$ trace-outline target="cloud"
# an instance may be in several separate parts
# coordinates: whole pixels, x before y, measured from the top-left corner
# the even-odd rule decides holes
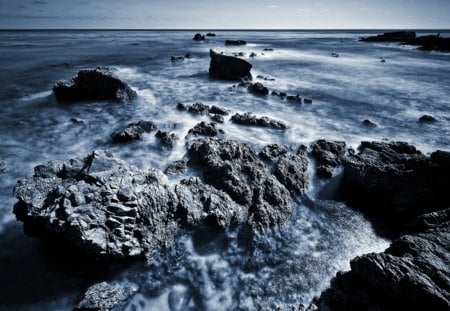
[[[269,5],[268,7],[272,9],[276,9],[281,7],[278,5]]]

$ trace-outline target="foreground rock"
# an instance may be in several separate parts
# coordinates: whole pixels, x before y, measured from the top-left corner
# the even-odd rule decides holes
[[[331,284],[331,288],[323,293],[318,303],[321,310],[450,310],[450,304],[450,209],[420,216],[411,228],[409,233],[395,240],[385,252],[368,254],[358,257],[351,261],[351,271],[338,274]]]
[[[309,163],[306,150],[307,150],[306,146],[301,146],[298,151],[297,154],[293,155],[285,154],[280,156],[280,160],[278,162],[275,167],[274,172],[278,180],[294,195],[302,193],[308,184],[307,171],[308,165]]]
[[[155,135],[160,141],[161,145],[169,148],[173,148],[175,145],[178,139],[178,136],[174,133],[172,133],[165,131],[158,130],[156,134]]]
[[[257,117],[249,113],[242,114],[236,113],[231,118],[231,119],[234,123],[242,125],[255,126],[268,127],[276,129],[286,129],[287,127],[285,123],[264,116],[262,117]]]
[[[130,123],[123,131],[116,132],[111,135],[114,142],[119,143],[123,143],[128,142],[134,140],[141,139],[144,133],[149,133],[155,129],[156,129],[156,125],[150,121],[140,121],[136,123]]]
[[[265,160],[272,161],[276,160],[279,156],[286,154],[288,150],[286,146],[278,144],[270,144],[272,145],[268,145],[262,149],[259,153],[260,157]]]
[[[131,89],[128,85],[117,78],[109,68],[97,68],[95,69],[88,69],[79,71],[76,77],[69,81],[59,82],[53,87],[53,91],[57,99],[65,101],[90,100],[110,100],[123,103],[131,100],[136,96],[136,92]]]
[[[346,144],[342,141],[336,141],[318,140],[312,147],[312,154],[317,161],[317,165],[316,174],[321,177],[326,178],[331,178],[333,174],[335,168],[341,163],[344,158]]]
[[[238,58],[217,53],[210,49],[210,56],[211,60],[209,70],[209,75],[214,78],[218,79],[229,80],[234,80],[238,81],[242,79],[252,77],[250,72],[252,65],[246,61]]]
[[[121,283],[117,282],[109,283],[103,282],[91,286],[85,293],[83,298],[74,309],[74,311],[120,311],[138,290],[138,286],[132,283],[126,282]]]

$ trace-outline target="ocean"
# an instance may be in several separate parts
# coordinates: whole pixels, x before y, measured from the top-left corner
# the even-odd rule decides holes
[[[284,131],[236,125],[228,120],[218,126],[226,132],[226,138],[249,143],[256,151],[271,143],[282,143],[294,149],[301,144],[309,145],[317,139],[343,140],[355,150],[362,140],[408,141],[426,154],[437,149],[448,150],[450,145],[450,53],[418,51],[415,47],[395,44],[358,42],[360,37],[377,34],[381,31],[214,31],[216,35],[203,42],[192,41],[195,31],[0,31],[0,238],[0,310],[70,310],[89,285],[102,280],[129,280],[141,286],[138,294],[125,310],[228,310],[289,309],[309,302],[328,286],[336,272],[350,269],[349,261],[357,255],[385,250],[390,241],[379,237],[365,217],[340,202],[332,200],[321,191],[328,181],[316,178],[312,167],[309,172],[312,181],[304,196],[293,199],[293,214],[284,225],[252,238],[252,248],[243,246],[238,232],[231,229],[219,236],[207,240],[198,237],[199,233],[187,233],[179,237],[172,247],[155,254],[148,261],[129,264],[99,272],[71,260],[71,254],[63,254],[57,246],[24,235],[12,212],[15,201],[11,191],[18,179],[32,175],[33,167],[51,160],[64,160],[83,157],[96,149],[108,149],[118,157],[138,167],[164,169],[169,163],[183,158],[186,153],[184,141],[187,131],[199,122],[210,120],[205,116],[195,116],[176,110],[177,103],[200,103],[217,105],[235,112],[249,112],[283,121],[289,127]],[[52,96],[52,87],[57,81],[71,79],[80,69],[110,66],[117,76],[130,85],[139,96],[128,104],[98,102],[60,103]],[[229,54],[244,52],[242,58],[252,63],[252,76],[270,89],[312,99],[314,103],[300,105],[287,102],[275,96],[258,97],[232,82],[212,80],[208,75],[210,49]],[[162,149],[152,133],[146,134],[143,140],[124,145],[113,144],[110,134],[138,120],[151,120],[161,128],[175,132],[180,138],[172,150]],[[244,46],[224,46],[225,39],[242,39],[249,43]],[[439,122],[423,124],[417,120],[425,114],[434,116]],[[189,52],[193,58],[171,62],[171,56],[182,56]],[[366,119],[376,123],[377,127],[366,127],[361,122]],[[441,31],[441,36],[450,36],[450,32]],[[332,52],[339,53],[339,57],[331,57]]]

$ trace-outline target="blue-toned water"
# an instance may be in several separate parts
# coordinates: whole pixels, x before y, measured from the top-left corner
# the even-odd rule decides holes
[[[148,263],[119,269],[104,274],[86,273],[82,267],[68,265],[66,257],[38,240],[24,236],[12,213],[13,203],[12,188],[19,178],[31,175],[34,166],[53,159],[62,160],[84,156],[94,149],[110,149],[116,156],[142,168],[153,167],[164,169],[168,163],[182,158],[186,153],[184,138],[189,128],[208,117],[193,116],[176,110],[177,102],[214,104],[238,112],[251,112],[284,121],[289,126],[285,132],[234,125],[228,120],[220,126],[226,133],[226,138],[242,140],[258,149],[269,143],[284,143],[294,148],[321,138],[344,140],[355,148],[361,140],[400,140],[410,142],[425,152],[450,148],[450,54],[418,51],[415,47],[358,42],[359,37],[374,34],[366,32],[279,32],[219,31],[206,42],[193,42],[193,31],[2,31],[0,37],[0,162],[0,220],[0,310],[70,310],[81,292],[93,282],[103,279],[127,279],[138,283],[142,289],[129,305],[128,310],[170,310],[168,300],[175,295],[189,302],[184,306],[193,310],[273,309],[278,305],[282,310],[308,302],[323,290],[337,271],[349,269],[349,259],[364,253],[382,250],[389,244],[374,233],[369,223],[358,214],[341,203],[319,199],[317,193],[324,182],[313,180],[305,198],[294,201],[294,213],[286,224],[262,236],[255,236],[251,250],[241,245],[238,232],[231,231],[199,246],[195,236],[188,234],[180,238],[172,249],[155,255]],[[51,89],[56,80],[72,78],[79,69],[108,65],[139,94],[136,100],[124,105],[96,102],[60,104],[52,96]],[[313,99],[313,105],[291,104],[276,97],[257,97],[229,82],[209,80],[208,73],[210,48],[227,53],[244,52],[244,58],[253,63],[252,76],[268,76],[276,81],[261,81],[272,90],[296,94]],[[137,120],[152,120],[161,128],[170,129],[181,137],[173,150],[162,150],[151,133],[141,141],[119,146],[111,144],[111,133]],[[224,47],[225,39],[243,39],[249,42],[245,47]],[[439,121],[432,124],[420,124],[417,119],[424,114],[434,115]],[[193,59],[171,62],[170,56],[181,56],[192,53]],[[367,128],[360,122],[368,118],[379,126]],[[338,52],[341,57],[331,57],[331,52]],[[72,122],[73,117],[84,122]],[[251,51],[258,56],[249,58]]]

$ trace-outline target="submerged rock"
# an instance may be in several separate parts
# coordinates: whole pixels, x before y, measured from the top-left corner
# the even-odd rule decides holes
[[[155,137],[159,138],[161,144],[164,146],[171,148],[175,146],[177,139],[178,141],[178,136],[174,133],[170,133],[166,131],[164,131],[158,130],[156,134],[155,133]]]
[[[114,142],[119,143],[123,143],[142,138],[142,134],[151,132],[156,129],[156,125],[150,121],[142,121],[142,120],[136,123],[130,123],[123,131],[116,132],[111,135]]]
[[[53,88],[53,91],[57,99],[65,101],[90,100],[112,100],[118,102],[127,102],[131,100],[136,96],[136,92],[129,87],[128,85],[117,78],[109,68],[97,68],[95,69],[87,69],[79,71],[76,77],[69,81],[58,82]]]
[[[216,136],[222,134],[224,134],[224,131],[222,129],[218,129],[216,123],[207,123],[203,121],[194,126],[193,128],[189,130],[188,135],[193,135],[212,136]]]
[[[259,155],[262,159],[266,160],[273,161],[278,158],[278,157],[287,153],[288,151],[286,146],[278,144],[273,144],[265,146],[259,153]]]
[[[214,78],[218,79],[229,80],[236,80],[238,81],[244,78],[252,77],[250,72],[252,65],[246,61],[235,57],[219,54],[215,52],[211,49],[210,54],[211,60],[209,70],[209,75]]]
[[[436,122],[437,120],[437,119],[430,115],[424,115],[419,118],[419,121],[423,123],[427,123]]]
[[[269,89],[259,82],[255,83],[248,86],[248,90],[253,94],[265,96],[269,94]]]
[[[230,45],[235,46],[246,45],[247,43],[246,41],[242,40],[226,40],[225,43],[225,45]]]
[[[317,162],[316,174],[321,177],[326,178],[331,178],[333,174],[334,169],[343,161],[345,155],[346,147],[345,142],[341,141],[335,141],[319,140],[312,145],[312,154],[315,158]]]
[[[74,309],[74,311],[120,311],[133,296],[139,288],[136,284],[125,282],[115,282],[111,283],[103,282],[91,286],[85,293],[83,298]]]
[[[257,117],[249,113],[242,114],[236,113],[231,118],[232,121],[237,124],[253,126],[270,127],[276,129],[286,129],[287,127],[285,123],[266,117]]]

